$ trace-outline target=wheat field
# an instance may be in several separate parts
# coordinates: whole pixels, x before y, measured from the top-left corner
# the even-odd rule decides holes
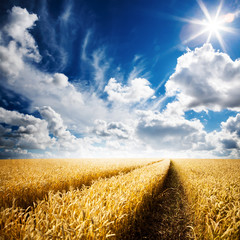
[[[173,160],[173,166],[177,172],[182,185],[188,198],[190,208],[192,212],[192,219],[193,223],[192,228],[196,239],[209,239],[236,240],[240,239],[240,160],[234,159],[185,159],[183,160]]]
[[[43,199],[51,189],[53,192],[66,190],[67,191],[71,189],[80,188],[84,185],[89,186],[95,180],[102,178],[108,178],[117,174],[130,172],[134,169],[158,160],[155,159],[128,159],[127,161],[124,159],[48,159],[24,159],[20,160],[0,160],[0,207],[6,208],[7,207],[11,207],[14,200],[15,205],[25,208],[32,204],[39,199]]]
[[[35,160],[8,160],[0,161],[1,200],[0,223],[0,240],[17,239],[106,239],[171,239],[171,236],[177,236],[187,229],[189,234],[183,235],[190,240],[236,240],[240,239],[240,160],[228,159],[174,159],[170,160],[144,159],[125,159],[71,160],[47,159]],[[152,224],[145,220],[151,218],[151,211],[160,211],[155,216],[154,221],[163,221],[154,225],[155,233],[143,235],[147,224]],[[157,238],[158,233],[161,225],[161,238]],[[160,203],[161,207],[156,208],[156,202]]]
[[[94,183],[89,187],[61,192],[53,193],[51,190],[48,194],[48,198],[38,202],[34,206],[25,210],[21,208],[14,206],[4,209],[1,213],[1,232],[2,239],[110,239],[122,239],[128,235],[133,229],[136,218],[139,220],[146,210],[148,212],[148,207],[155,195],[159,192],[162,185],[167,174],[170,162],[168,159],[160,162],[151,164],[134,170],[128,173],[112,177],[108,179],[100,179]]]

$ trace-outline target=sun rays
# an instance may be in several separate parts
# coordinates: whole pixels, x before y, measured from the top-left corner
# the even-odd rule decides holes
[[[230,23],[232,23],[239,13],[238,12],[234,13],[228,13],[224,15],[221,12],[223,4],[223,0],[220,3],[217,7],[215,15],[211,15],[202,0],[197,0],[197,2],[204,15],[205,18],[201,20],[202,19],[189,19],[181,18],[178,20],[182,21],[187,22],[191,24],[200,26],[199,30],[197,32],[193,32],[190,37],[183,41],[183,44],[186,44],[205,34],[207,35],[206,42],[207,43],[211,42],[212,38],[216,37],[221,47],[225,52],[226,50],[226,45],[223,39],[222,34],[224,32],[230,33],[234,33],[235,29],[229,26]]]

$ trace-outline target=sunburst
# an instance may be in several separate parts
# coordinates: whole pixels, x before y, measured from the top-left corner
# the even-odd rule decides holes
[[[204,34],[208,34],[207,35],[206,43],[211,42],[213,36],[215,36],[217,39],[221,47],[225,52],[226,50],[226,46],[222,36],[222,32],[234,33],[235,29],[227,25],[234,21],[235,15],[234,13],[229,13],[225,15],[221,15],[222,5],[223,5],[223,1],[222,0],[216,9],[216,14],[212,16],[205,5],[202,1],[203,0],[197,0],[198,4],[201,9],[203,13],[205,18],[203,20],[197,19],[179,19],[182,21],[189,22],[189,23],[202,26],[199,31],[190,36],[188,39],[183,42],[185,44],[199,37]]]

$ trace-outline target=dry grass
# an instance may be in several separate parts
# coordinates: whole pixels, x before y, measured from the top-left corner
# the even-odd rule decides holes
[[[173,160],[174,167],[178,173],[182,184],[188,197],[188,200],[194,213],[193,218],[194,226],[193,230],[194,230],[196,239],[213,239],[236,240],[240,239],[240,160],[229,160],[219,159],[215,160],[211,159],[207,159],[201,160],[193,159],[191,160]]]
[[[60,192],[54,193],[50,190],[47,200],[43,200],[37,203],[34,207],[24,210],[17,207],[7,208],[0,213],[1,227],[0,234],[3,239],[124,239],[128,239],[129,234],[134,230],[135,220],[139,223],[141,218],[149,209],[153,198],[160,190],[169,168],[169,159],[164,161],[146,166],[136,169],[129,173],[120,175],[107,179],[101,179],[93,184],[88,188],[72,190],[65,192]]]
[[[22,160],[0,160],[0,208],[3,209],[7,207],[11,207],[14,199],[16,205],[25,208],[32,204],[39,199],[43,199],[51,189],[53,192],[79,188],[81,188],[83,185],[90,186],[94,180],[101,178],[107,178],[122,173],[126,173],[134,169],[156,161],[156,159],[108,159],[75,159],[70,160],[64,159],[26,159]]]

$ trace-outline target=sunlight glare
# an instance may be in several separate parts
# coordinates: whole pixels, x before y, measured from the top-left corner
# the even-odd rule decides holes
[[[221,24],[222,26],[221,22],[213,20],[210,21],[205,23],[206,25],[206,30],[210,32],[216,32],[220,30],[221,28]]]
[[[233,13],[229,13],[224,16],[224,21],[228,23],[229,23],[233,22],[235,18],[235,14]]]
[[[191,23],[191,24],[203,26],[198,32],[191,35],[188,39],[184,41],[185,44],[204,34],[208,33],[207,37],[206,42],[210,42],[213,35],[216,37],[221,47],[224,51],[226,51],[226,47],[223,39],[221,33],[222,32],[234,33],[235,29],[232,28],[225,25],[230,23],[233,22],[236,14],[233,13],[229,13],[225,15],[220,15],[222,10],[223,0],[222,0],[217,8],[215,16],[210,15],[209,11],[205,5],[202,0],[197,0],[197,2],[205,17],[206,18],[202,20],[198,19],[191,20],[189,19],[181,19],[181,21],[183,21]]]

